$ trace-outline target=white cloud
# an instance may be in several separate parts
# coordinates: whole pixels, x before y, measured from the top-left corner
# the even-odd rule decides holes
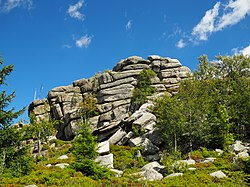
[[[85,35],[75,41],[76,46],[80,48],[87,48],[91,42],[92,40],[92,36]]]
[[[214,24],[215,20],[219,13],[219,8],[221,3],[219,2],[218,2],[214,5],[213,9],[206,11],[205,15],[197,25],[193,28],[192,35],[198,38],[198,40],[206,40],[208,39],[208,35],[213,32],[215,28]]]
[[[69,49],[73,47],[72,46],[68,44],[63,44],[62,47],[63,48]]]
[[[130,30],[132,27],[132,20],[129,20],[126,25],[126,30]]]
[[[67,13],[68,13],[70,17],[80,20],[82,20],[82,22],[85,18],[85,15],[80,12],[79,10],[84,6],[84,2],[83,0],[79,0],[75,5],[70,5],[67,11]]]
[[[29,10],[32,8],[33,2],[32,0],[8,0],[4,1],[0,1],[0,6],[1,6],[0,8],[1,12],[5,13],[9,13],[12,9],[22,7]]]
[[[233,55],[238,55],[242,54],[246,56],[250,56],[250,45],[244,48],[240,47],[242,48],[237,47],[239,48],[233,48],[231,51]]]
[[[221,31],[226,28],[234,25],[238,23],[248,15],[250,14],[250,0],[228,0],[228,2],[224,4],[220,3],[222,2],[217,2],[212,9],[207,10],[205,14],[198,24],[192,29],[192,32],[189,37],[183,38],[182,38],[186,43],[190,43],[197,44],[201,41],[205,41],[208,40],[209,36],[214,33]]]
[[[246,47],[240,51],[240,53],[246,56],[250,56],[250,45]]]
[[[219,19],[218,23],[215,29],[215,31],[219,31],[225,28],[226,27],[236,24],[246,17],[249,13],[250,15],[250,0],[234,0],[236,1],[230,0],[228,4],[225,6],[224,13]]]
[[[181,39],[177,42],[176,47],[180,48],[184,48],[186,45],[186,44],[183,39]]]

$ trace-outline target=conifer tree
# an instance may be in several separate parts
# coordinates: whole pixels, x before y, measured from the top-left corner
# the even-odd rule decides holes
[[[5,90],[0,92],[0,177],[7,175],[12,176],[19,176],[27,173],[30,169],[30,159],[27,155],[27,149],[21,145],[23,135],[22,131],[20,131],[15,127],[12,126],[13,120],[20,116],[24,112],[25,108],[24,108],[16,112],[14,107],[9,109],[9,106],[15,96],[15,91],[8,95]],[[0,58],[0,65],[2,66],[0,70],[0,87],[8,86],[5,82],[6,78],[13,70],[14,66],[12,65],[3,66],[3,62],[2,58]]]

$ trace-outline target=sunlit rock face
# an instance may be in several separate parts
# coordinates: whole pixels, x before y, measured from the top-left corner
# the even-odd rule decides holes
[[[175,92],[179,85],[180,81],[187,78],[191,73],[190,69],[182,65],[179,60],[153,55],[145,59],[135,56],[124,59],[117,63],[113,70],[106,71],[103,73],[99,73],[88,79],[75,80],[71,85],[58,87],[49,91],[47,98],[40,100],[33,101],[29,107],[29,114],[33,113],[38,118],[48,119],[49,117],[61,122],[56,126],[57,130],[57,138],[64,140],[72,140],[77,130],[77,123],[82,120],[79,111],[80,105],[84,100],[84,96],[90,93],[94,95],[96,100],[99,115],[89,119],[94,134],[98,136],[98,142],[109,140],[111,144],[123,145],[134,144],[134,138],[131,125],[134,125],[143,130],[144,134],[137,145],[146,147],[144,151],[148,155],[153,148],[153,155],[157,154],[158,148],[153,146],[159,146],[161,143],[161,139],[157,137],[154,126],[157,118],[150,112],[149,108],[153,105],[152,100],[158,97],[167,91],[171,94]],[[136,111],[132,108],[131,98],[138,81],[138,76],[143,69],[151,69],[158,75],[152,79],[152,85],[156,91],[154,95],[149,97],[149,101]]]

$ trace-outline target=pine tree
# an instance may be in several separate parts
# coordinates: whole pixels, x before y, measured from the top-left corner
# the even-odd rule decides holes
[[[25,108],[24,108],[16,112],[14,107],[9,110],[9,106],[15,96],[15,92],[12,92],[9,96],[4,89],[3,91],[0,92],[0,177],[8,175],[11,176],[19,176],[27,173],[30,169],[30,159],[27,155],[27,149],[21,145],[22,141],[23,133],[16,128],[12,126],[13,119],[14,120],[24,112]],[[7,86],[5,82],[6,78],[13,71],[14,65],[3,66],[0,70],[0,87]],[[2,66],[4,61],[0,57],[0,65]]]

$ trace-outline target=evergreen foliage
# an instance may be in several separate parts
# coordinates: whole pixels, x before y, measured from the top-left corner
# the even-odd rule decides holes
[[[81,116],[81,120],[78,124],[79,129],[73,142],[73,154],[75,158],[75,162],[73,163],[73,167],[76,171],[80,171],[81,172],[87,176],[90,176],[96,179],[99,179],[104,177],[108,177],[108,170],[105,168],[98,165],[99,164],[95,162],[96,157],[98,156],[97,151],[97,143],[95,135],[94,137],[93,135],[90,127],[89,118],[96,114],[97,114],[97,110],[95,98],[91,95],[87,95],[86,97],[85,95],[85,99],[80,105],[81,107],[79,111]]]
[[[136,110],[143,104],[147,101],[147,96],[148,96],[152,95],[155,91],[155,88],[151,86],[152,82],[152,80],[150,80],[156,76],[156,75],[154,71],[150,69],[143,69],[139,75],[138,80],[137,87],[134,89],[132,98],[131,99],[132,104],[135,112],[135,110]]]
[[[8,109],[12,101],[15,96],[15,92],[13,92],[9,95],[3,90],[0,94],[0,177],[5,176],[20,176],[26,174],[32,169],[31,160],[27,153],[27,147],[23,146],[22,142],[24,134],[19,130],[17,128],[12,126],[13,120],[20,116],[24,112],[25,108],[15,112],[15,108]],[[0,70],[0,86],[8,86],[5,82],[6,78],[13,70],[13,65],[2,66]],[[0,65],[3,65],[3,61],[0,57]]]

